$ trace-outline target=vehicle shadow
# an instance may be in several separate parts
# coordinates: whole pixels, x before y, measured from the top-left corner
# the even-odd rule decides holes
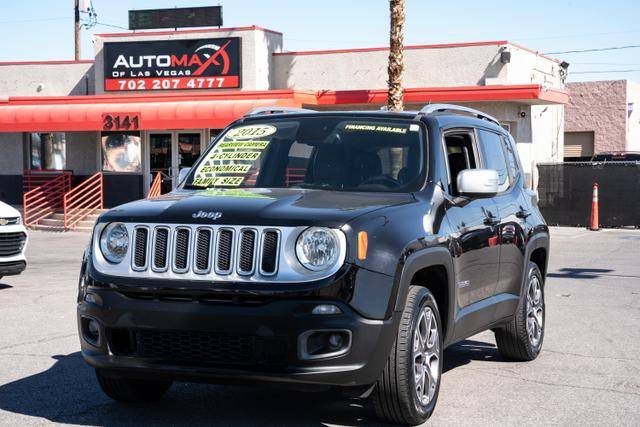
[[[455,344],[447,348],[444,353],[444,357],[443,374],[458,367],[469,364],[473,361],[488,361],[501,362],[505,361],[500,354],[494,343],[492,343],[470,340],[466,340]]]
[[[547,273],[547,277],[560,278],[583,279],[594,279],[606,274],[615,271],[611,269],[593,268],[562,268],[556,271]]]
[[[99,388],[93,370],[85,364],[79,352],[70,354],[54,356],[55,362],[48,370],[0,386],[0,410],[45,419],[56,423],[86,425],[188,425],[193,426],[208,425],[241,427],[246,426],[322,426],[328,424],[344,424],[354,426],[385,426],[376,420],[373,414],[361,401],[344,399],[335,391],[309,393],[273,387],[225,386],[198,384],[176,383],[160,402],[148,404],[124,404],[115,402],[106,397]],[[475,341],[464,341],[446,350],[444,372],[469,363],[473,360],[498,360],[497,350],[492,344]]]
[[[8,289],[13,288],[13,286],[3,283],[0,282],[0,290]]]

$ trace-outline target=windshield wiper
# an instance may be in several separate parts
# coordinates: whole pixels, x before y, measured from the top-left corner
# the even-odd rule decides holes
[[[190,184],[185,184],[183,187],[183,189],[205,189],[210,188],[207,186],[201,186]]]

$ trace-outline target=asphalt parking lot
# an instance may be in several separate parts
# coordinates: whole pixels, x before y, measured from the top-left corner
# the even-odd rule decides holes
[[[491,333],[480,334],[449,349],[445,354],[445,371],[438,404],[430,425],[640,425],[640,230],[605,230],[598,232],[566,228],[552,228],[552,253],[546,290],[547,328],[543,351],[535,362],[514,363],[501,360]],[[304,393],[270,388],[228,387],[197,384],[175,384],[162,402],[148,405],[123,405],[112,402],[100,392],[92,371],[81,360],[75,322],[75,295],[80,258],[89,235],[32,232],[28,250],[29,267],[22,276],[0,279],[0,425],[39,425],[52,423],[90,425],[169,425],[264,426],[379,425],[359,403],[337,401],[333,393]]]

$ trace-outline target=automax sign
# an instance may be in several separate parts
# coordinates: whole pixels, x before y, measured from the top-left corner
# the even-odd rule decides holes
[[[104,91],[134,91],[195,89],[240,88],[240,38],[215,38],[204,39],[104,43]]]

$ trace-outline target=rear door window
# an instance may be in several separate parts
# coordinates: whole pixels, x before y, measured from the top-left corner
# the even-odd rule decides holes
[[[491,169],[498,171],[499,183],[499,191],[501,192],[506,190],[510,186],[509,177],[502,139],[499,134],[481,129],[478,129],[478,133],[484,162],[484,168]]]

